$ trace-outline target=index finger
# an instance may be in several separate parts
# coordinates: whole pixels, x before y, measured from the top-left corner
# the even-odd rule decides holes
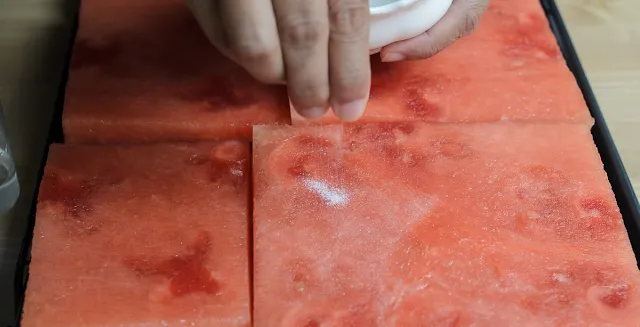
[[[303,116],[309,118],[316,118],[322,116],[327,111],[330,90],[329,85],[327,50],[329,30],[327,19],[327,5],[326,0],[271,0],[275,11],[284,61],[286,78],[290,101],[295,110]]]
[[[354,121],[361,117],[368,101],[371,79],[371,73],[369,59],[369,7],[368,0],[329,0],[330,33],[329,46],[329,68],[331,103],[334,112],[341,119],[347,121]]]

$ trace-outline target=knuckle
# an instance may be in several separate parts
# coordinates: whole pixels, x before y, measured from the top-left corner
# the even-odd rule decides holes
[[[429,45],[419,50],[418,51],[416,55],[417,59],[426,59],[431,57],[435,55],[439,52],[441,51],[441,46],[440,46],[436,44],[432,44],[434,45]]]
[[[248,69],[253,78],[262,83],[269,84],[280,84],[284,82],[283,74],[275,69],[267,68],[269,69],[253,69],[255,70]]]
[[[346,100],[351,99],[358,99],[362,97],[367,93],[370,82],[371,75],[364,71],[354,72],[341,76],[335,83],[332,83],[332,88],[342,97],[346,98]]]
[[[233,44],[231,49],[236,56],[243,62],[270,62],[274,57],[277,50],[275,46],[271,46],[261,42],[244,42],[240,41]]]
[[[327,32],[324,24],[317,20],[303,19],[288,19],[283,22],[283,27],[280,32],[281,42],[284,44],[295,47],[305,48],[312,47],[321,42],[326,36]]]
[[[480,15],[486,11],[489,5],[490,1],[491,0],[471,0],[469,5],[472,11],[476,12]]]
[[[422,47],[415,48],[415,53],[410,56],[416,59],[426,59],[431,57],[440,52],[443,47],[442,41],[435,38],[430,35],[428,30],[425,35],[429,38],[429,42],[425,43]]]
[[[357,0],[332,0],[329,5],[330,7],[330,18],[331,36],[346,39],[359,38],[368,35],[369,27],[369,7],[367,1]]]
[[[306,107],[321,106],[328,102],[329,96],[329,92],[328,87],[322,85],[318,83],[309,82],[307,83],[296,83],[297,85],[293,86],[289,86],[290,92],[293,98],[297,100],[296,102]]]
[[[464,19],[461,23],[459,37],[463,37],[468,35],[472,33],[476,28],[479,23],[480,19],[480,16],[472,13],[467,14]]]
[[[263,83],[272,84],[280,83],[283,78],[283,72],[279,68],[283,65],[278,65],[278,61],[282,59],[278,55],[277,43],[275,46],[259,42],[241,42],[232,44],[230,51],[237,62],[241,63],[250,74],[257,80]]]
[[[478,0],[474,1],[469,1],[467,7],[465,11],[464,19],[461,23],[460,30],[460,37],[466,36],[472,33],[477,27],[480,22],[481,17],[488,5],[488,1],[482,0]]]

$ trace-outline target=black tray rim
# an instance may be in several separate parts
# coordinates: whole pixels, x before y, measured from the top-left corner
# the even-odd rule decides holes
[[[600,107],[586,75],[555,0],[539,0],[569,68],[573,74],[584,98],[594,122],[591,132],[623,218],[631,244],[637,259],[640,258],[640,206],[631,182]],[[28,277],[28,269],[31,258],[31,247],[33,236],[38,193],[38,186],[34,195],[31,209],[17,262],[14,283],[15,323],[5,327],[20,327],[23,306]],[[44,155],[41,164],[37,181],[39,186],[43,175],[48,155],[49,146],[53,143],[64,143],[64,136],[62,128],[62,116],[65,93],[71,57],[79,20],[78,13],[76,12],[66,55],[67,59],[59,86],[59,91],[50,128],[47,145],[43,151]]]

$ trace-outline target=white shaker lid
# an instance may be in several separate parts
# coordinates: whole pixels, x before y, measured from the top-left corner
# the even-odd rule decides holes
[[[378,52],[380,48],[395,42],[412,38],[421,34],[426,31],[438,22],[445,14],[451,5],[452,0],[369,0],[369,7],[371,16],[370,29],[370,48],[373,53]]]

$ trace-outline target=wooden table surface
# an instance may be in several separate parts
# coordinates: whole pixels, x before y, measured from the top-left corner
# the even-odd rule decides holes
[[[64,49],[69,36],[75,0],[0,0],[0,98],[5,108],[6,124],[12,144],[22,189],[20,200],[12,212],[0,217],[0,327],[9,326],[13,315],[13,285],[12,280],[16,259],[32,199],[43,148],[45,144],[64,60]],[[640,190],[640,108],[640,23],[636,14],[640,12],[640,0],[557,0],[566,24],[624,162],[638,194]]]

